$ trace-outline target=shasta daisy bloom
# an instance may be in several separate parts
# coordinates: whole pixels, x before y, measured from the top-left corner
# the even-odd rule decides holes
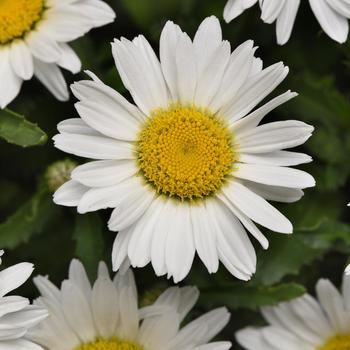
[[[201,24],[193,41],[172,22],[165,24],[160,41],[160,61],[145,38],[140,36],[131,41],[123,38],[112,43],[113,53],[120,76],[134,99],[136,106],[92,75],[93,81],[80,81],[71,87],[79,101],[76,108],[81,117],[65,120],[58,125],[59,134],[54,137],[55,146],[65,152],[96,160],[74,168],[70,180],[57,190],[53,200],[60,205],[77,206],[79,214],[106,208],[115,208],[108,223],[111,231],[118,231],[112,254],[113,266],[116,271],[125,260],[135,267],[142,267],[151,262],[157,275],[166,274],[177,282],[189,273],[196,251],[210,273],[217,272],[220,260],[232,274],[244,280],[248,280],[256,268],[256,255],[244,227],[267,249],[268,241],[253,221],[274,231],[285,233],[292,233],[292,224],[265,199],[292,203],[303,196],[302,188],[314,186],[314,180],[308,173],[288,167],[311,161],[308,155],[281,150],[303,144],[311,135],[313,128],[305,123],[293,120],[259,125],[263,118],[273,109],[297,95],[288,91],[257,109],[252,111],[287,75],[289,69],[280,62],[262,70],[262,61],[254,57],[253,41],[246,41],[231,53],[230,44],[222,40],[220,24],[215,17],[209,17]]]
[[[273,307],[266,307],[262,309],[263,315],[269,325],[261,328],[256,328],[250,327],[242,330],[236,333],[236,337],[239,343],[247,350],[305,350],[348,350],[350,347],[350,275],[344,275],[342,290],[341,294],[329,280],[322,279],[318,281],[316,288],[316,292],[318,300],[308,294],[289,302],[285,302]]]
[[[23,81],[31,79],[34,74],[58,100],[68,100],[68,90],[63,76],[60,67],[75,73],[79,72],[81,68],[80,60],[67,43],[80,37],[94,27],[98,27],[114,21],[115,15],[113,11],[105,2],[98,0],[0,0],[0,108],[4,108],[16,97],[20,90]]]
[[[270,23],[276,22],[276,31],[278,44],[283,45],[289,40],[294,24],[298,9],[300,4],[300,0],[228,0],[224,10],[224,19],[229,22],[244,12],[244,11],[258,2],[261,9],[261,19],[266,23]],[[347,0],[309,0],[310,6],[315,16],[325,33],[334,40],[340,43],[344,43],[348,36],[349,27],[348,20],[350,17],[350,2]]]
[[[10,292],[22,285],[30,276],[33,270],[33,265],[28,263],[20,263],[0,271],[0,350],[39,350],[43,348],[35,344],[27,338],[28,331],[40,322],[47,317],[47,311],[41,307],[30,305],[29,300],[20,296],[10,295],[12,296],[5,296]],[[4,255],[1,249],[0,256]]]
[[[152,305],[141,308],[138,307],[138,296],[133,274],[130,269],[125,274],[119,273],[111,281],[106,265],[101,262],[96,282],[91,286],[83,266],[79,261],[73,259],[69,271],[69,278],[62,283],[60,290],[45,277],[38,277],[33,280],[41,292],[41,297],[36,301],[38,305],[43,305],[49,309],[50,316],[35,329],[31,333],[31,338],[48,350],[177,350],[189,349],[198,350],[225,350],[230,348],[231,342],[208,342],[222,330],[227,323],[230,315],[225,308],[220,308],[207,313],[180,328],[184,319],[195,303],[199,294],[197,289],[193,287],[187,287],[181,288],[175,287],[167,289]]]

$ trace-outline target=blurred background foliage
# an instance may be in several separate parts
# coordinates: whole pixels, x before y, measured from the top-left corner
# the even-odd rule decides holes
[[[350,199],[350,98],[350,44],[340,45],[329,39],[320,29],[306,2],[302,2],[291,40],[283,48],[276,45],[274,25],[267,25],[259,20],[260,11],[254,7],[229,24],[222,23],[224,38],[230,41],[233,48],[248,39],[253,39],[259,48],[258,55],[263,58],[265,66],[281,60],[290,67],[290,74],[278,90],[283,91],[290,89],[298,92],[299,96],[270,114],[268,121],[283,119],[299,119],[316,127],[314,135],[301,151],[311,154],[315,162],[302,167],[315,176],[318,187],[306,191],[304,198],[295,204],[278,206],[294,222],[295,231],[292,237],[265,231],[270,241],[270,250],[264,251],[255,243],[258,254],[257,273],[249,283],[239,282],[222,268],[214,275],[209,275],[202,264],[196,260],[190,275],[182,284],[195,284],[201,289],[201,297],[192,317],[215,306],[227,305],[233,312],[231,322],[221,337],[233,340],[233,331],[247,324],[259,324],[263,322],[257,310],[261,306],[297,297],[307,290],[313,294],[315,282],[321,277],[329,278],[339,287],[344,268],[350,253],[350,215],[346,204]],[[74,209],[55,206],[52,202],[52,194],[45,176],[46,169],[55,161],[65,159],[66,155],[53,148],[51,139],[55,132],[58,121],[76,116],[73,97],[66,103],[57,102],[36,80],[25,82],[19,97],[9,106],[10,110],[0,111],[0,247],[7,250],[4,266],[25,260],[36,264],[35,274],[49,275],[56,284],[66,278],[69,261],[74,256],[80,258],[85,264],[91,277],[94,278],[98,260],[103,259],[110,264],[111,247],[115,234],[105,229],[109,211],[80,215]],[[171,19],[192,35],[204,17],[213,14],[221,19],[226,0],[116,0],[107,2],[117,11],[116,23],[92,31],[72,44],[83,62],[83,68],[93,71],[105,82],[129,98],[115,68],[109,44],[114,38],[123,36],[130,39],[141,33],[147,37],[158,53],[159,34],[167,19]],[[154,300],[161,290],[172,283],[164,278],[156,278],[150,267],[136,271],[142,304],[146,304]],[[21,292],[34,298],[38,293],[29,281]],[[84,72],[74,76],[65,72],[68,83],[85,78]]]

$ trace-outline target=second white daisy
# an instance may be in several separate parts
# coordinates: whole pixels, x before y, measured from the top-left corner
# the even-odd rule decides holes
[[[289,70],[281,62],[263,69],[261,60],[254,57],[255,49],[252,41],[245,42],[231,53],[230,44],[222,40],[220,24],[215,17],[209,17],[201,24],[193,41],[172,22],[165,24],[160,41],[160,62],[146,39],[141,35],[131,42],[123,38],[112,43],[113,53],[120,76],[133,97],[137,107],[92,75],[93,81],[81,81],[72,86],[73,93],[80,101],[75,106],[82,118],[70,119],[58,124],[59,134],[54,137],[55,147],[72,154],[97,160],[76,168],[72,173],[72,180],[63,185],[54,195],[54,202],[68,206],[77,206],[79,214],[106,208],[115,208],[109,222],[109,229],[119,231],[113,248],[113,266],[116,271],[125,260],[136,267],[142,267],[151,262],[157,275],[173,276],[176,283],[189,273],[196,251],[210,273],[217,272],[220,259],[228,270],[237,277],[246,280],[254,273],[256,265],[255,251],[246,233],[245,228],[267,249],[269,242],[253,222],[282,233],[292,233],[292,223],[266,201],[295,202],[303,196],[303,188],[314,186],[314,179],[308,173],[288,167],[312,161],[308,155],[281,150],[303,144],[311,135],[314,127],[294,120],[259,125],[263,118],[273,109],[294,97],[295,93],[288,91],[252,112],[255,107],[282,82]]]
[[[66,69],[76,74],[81,68],[81,63],[79,58],[68,43],[86,34],[90,29],[104,25],[113,21],[115,17],[113,10],[104,2],[99,0],[0,0],[0,108],[6,107],[17,95],[21,88],[23,81],[31,79],[35,75],[56,98],[62,101],[67,100],[69,95],[65,80],[59,67]]]
[[[28,339],[28,331],[35,326],[48,316],[46,309],[38,306],[31,305],[28,299],[20,296],[12,295],[6,295],[19,287],[29,278],[33,270],[33,264],[23,262],[9,267],[0,272],[0,350],[41,350],[42,348]],[[3,251],[0,249],[0,265]]]
[[[224,18],[228,23],[254,4],[259,3],[261,10],[261,19],[266,23],[270,23],[276,22],[276,32],[278,44],[283,45],[289,40],[300,4],[300,0],[228,0],[224,10]],[[328,36],[339,43],[343,43],[347,40],[349,29],[348,19],[350,18],[350,4],[348,0],[309,0],[310,7],[323,30]]]
[[[319,280],[316,286],[317,300],[308,294],[289,302],[282,303],[274,307],[266,307],[262,309],[263,315],[269,325],[261,328],[249,327],[236,333],[237,341],[246,349],[251,350],[344,350],[350,349],[350,276],[346,275],[343,280],[342,293],[339,293],[333,284],[328,280],[323,279]]]
[[[222,330],[229,320],[230,315],[225,308],[220,308],[207,313],[189,323],[181,329],[181,324],[198,299],[199,294],[197,289],[193,287],[187,287],[181,288],[175,287],[167,289],[153,304],[139,309],[138,304],[138,296],[133,274],[130,270],[123,274],[118,272],[112,282],[105,264],[101,263],[99,268],[98,277],[92,288],[81,262],[73,260],[70,266],[68,279],[63,282],[60,290],[45,277],[36,277],[35,282],[41,293],[41,297],[37,300],[37,304],[46,306],[50,312],[50,317],[31,332],[31,337],[48,350],[181,350],[185,349],[202,350],[229,350],[231,342],[208,342]]]

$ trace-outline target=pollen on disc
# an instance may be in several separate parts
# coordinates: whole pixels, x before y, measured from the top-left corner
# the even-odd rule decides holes
[[[22,37],[28,32],[32,30],[36,23],[41,18],[44,7],[44,0],[0,0],[0,44],[5,44]]]
[[[83,344],[71,350],[144,350],[143,346],[131,341],[124,341],[117,338],[113,338],[106,340],[102,339],[98,339],[92,342]]]
[[[221,187],[226,178],[232,171],[236,156],[233,147],[232,135],[224,122],[209,112],[192,106],[183,106],[175,105],[166,110],[161,109],[153,112],[140,133],[138,145],[138,158],[140,170],[148,182],[156,188],[157,192],[182,199],[196,199],[212,195]]]
[[[340,334],[333,337],[329,338],[327,342],[322,346],[317,349],[318,350],[349,350],[350,348],[350,334]]]

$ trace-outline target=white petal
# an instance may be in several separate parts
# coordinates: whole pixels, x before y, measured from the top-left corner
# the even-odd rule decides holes
[[[292,233],[293,229],[292,225],[288,219],[261,197],[248,189],[240,183],[236,181],[230,181],[228,186],[224,186],[222,189],[224,193],[232,203],[236,206],[245,214],[254,221],[274,231],[284,233]]]
[[[84,35],[87,31],[91,29],[91,19],[86,15],[82,12],[78,6],[56,6],[47,10],[45,14],[46,16],[45,20],[39,22],[37,27],[37,31],[44,33],[52,39],[58,42],[69,42],[74,40]]]
[[[74,74],[80,72],[81,68],[81,62],[79,58],[72,48],[67,44],[65,43],[59,43],[59,47],[61,52],[61,56],[57,62],[58,65],[63,68],[68,70]]]
[[[349,267],[347,267],[343,278],[342,289],[343,298],[346,310],[347,310],[348,314],[350,310],[350,265],[347,266]]]
[[[120,294],[119,306],[120,312],[120,319],[124,321],[119,325],[118,334],[121,338],[131,339],[135,339],[138,331],[139,325],[139,321],[137,299],[133,292],[133,287],[125,287],[121,289]]]
[[[58,134],[53,137],[55,147],[65,152],[86,158],[97,159],[120,159],[135,159],[134,150],[134,146],[127,142],[120,141],[103,136],[99,136],[75,134]]]
[[[272,166],[268,165],[250,164],[236,164],[237,167],[232,176],[239,178],[263,184],[268,185],[302,189],[315,186],[315,181],[313,177],[307,173],[300,170],[287,167]]]
[[[338,13],[332,8],[329,5],[326,0],[309,0],[310,5],[314,13],[322,28],[326,33],[329,36],[334,40],[340,43],[344,43],[346,40],[348,35],[349,27],[347,18]]]
[[[4,325],[11,325],[11,327],[15,327],[29,329],[37,325],[44,319],[48,316],[48,311],[43,308],[36,305],[30,305],[26,307],[26,308],[16,312],[7,314],[1,318],[1,323]]]
[[[15,40],[12,44],[10,50],[10,60],[13,70],[18,76],[24,80],[28,80],[32,78],[34,71],[33,59],[30,51],[25,41],[21,40]]]
[[[245,153],[264,153],[277,151],[286,148],[290,148],[298,146],[306,142],[311,136],[314,128],[302,122],[290,120],[290,121],[273,122],[259,126],[240,135],[235,140],[239,145],[240,152]]]
[[[18,94],[22,85],[23,80],[17,75],[11,66],[10,59],[10,54],[9,49],[5,47],[5,48],[0,49],[0,81],[7,83],[5,84],[0,84],[0,108],[5,108]]]
[[[71,175],[71,178],[86,186],[91,187],[106,187],[110,186],[115,185],[135,175],[138,171],[135,161],[131,160],[102,160],[100,161],[92,161],[77,167],[74,169]]]
[[[142,191],[143,186],[139,178],[131,178],[114,186],[106,187],[92,188],[86,192],[80,201],[78,207],[78,212],[83,213],[109,208],[114,208],[119,206],[125,198],[135,191]]]
[[[91,305],[96,327],[100,336],[105,339],[111,339],[115,334],[118,320],[118,316],[117,312],[118,308],[118,294],[116,289],[112,281],[107,277],[103,276],[99,276],[95,283],[93,287],[92,294]]]
[[[325,340],[333,335],[334,335],[334,330],[331,325],[324,311],[317,300],[311,296],[306,294],[301,297],[294,300],[289,304],[297,316],[303,321],[312,332],[318,335],[321,339]]]
[[[1,297],[0,302],[0,318],[8,313],[12,313],[20,310],[25,308],[29,304],[29,300],[25,298],[18,296],[9,296],[5,297]]]
[[[112,52],[119,72],[125,86],[130,92],[135,102],[144,113],[148,115],[153,110],[157,108],[166,108],[168,105],[168,93],[164,78],[161,70],[159,61],[149,43],[143,36],[139,36],[131,42],[125,39],[120,41],[116,40],[112,45]]]
[[[221,307],[213,310],[203,315],[191,322],[185,327],[181,330],[185,330],[186,327],[190,328],[194,326],[204,325],[207,327],[207,331],[204,336],[197,340],[196,342],[198,345],[207,343],[209,341],[213,338],[226,326],[229,321],[230,317],[230,313],[225,307]]]
[[[68,181],[64,184],[54,193],[53,200],[56,204],[73,207],[78,205],[80,201],[84,194],[88,191],[88,187],[84,186],[76,181],[72,180],[71,180],[69,181]]]
[[[103,26],[114,21],[116,16],[112,8],[108,4],[103,1],[97,0],[87,0],[83,1],[79,1],[77,5],[81,11],[84,15],[88,15],[90,18],[94,27],[98,27]]]
[[[85,269],[83,265],[79,260],[75,259],[73,259],[70,264],[69,269],[69,280],[73,282],[80,290],[85,296],[86,300],[90,300],[91,294],[91,285],[89,280]]]
[[[71,118],[63,121],[58,124],[57,127],[58,131],[63,134],[65,133],[68,134],[78,134],[87,135],[102,136],[102,134],[98,133],[98,132],[87,125],[82,119],[78,118]]]
[[[300,189],[282,187],[266,185],[248,181],[244,181],[244,185],[257,194],[267,200],[288,203],[292,203],[297,201],[301,199],[304,194],[304,192]]]
[[[166,259],[166,247],[168,232],[167,228],[169,224],[168,211],[171,210],[170,205],[170,200],[165,200],[161,197],[159,197],[153,202],[156,206],[154,210],[155,224],[153,230],[153,236],[151,244],[151,262],[155,272],[157,276],[163,276],[167,271],[165,259]]]
[[[256,257],[254,248],[249,239],[243,227],[237,219],[224,205],[217,201],[208,201],[207,208],[210,221],[210,226],[216,235],[216,244],[220,259],[229,271],[238,278],[245,280],[249,280],[251,276],[255,271],[256,267]]]
[[[23,339],[17,339],[17,340],[1,342],[0,345],[0,350],[42,350],[44,349],[40,346],[30,341]]]
[[[290,90],[280,95],[271,100],[245,117],[235,122],[231,126],[231,128],[234,133],[238,135],[243,133],[258,126],[259,124],[267,114],[282,104],[297,96],[297,93],[291,92]]]
[[[139,186],[129,192],[127,196],[123,198],[117,207],[113,212],[109,221],[108,224],[109,229],[113,231],[120,231],[128,227],[138,220],[149,207],[153,200],[155,193],[152,188],[151,190],[145,186]],[[129,257],[133,265],[133,261],[129,253]]]
[[[113,271],[117,271],[125,261],[127,258],[128,247],[129,241],[131,237],[133,226],[132,226],[118,233],[114,241],[112,251],[112,261]]]
[[[255,164],[277,166],[293,166],[311,162],[312,158],[309,155],[301,153],[286,151],[274,151],[274,152],[259,154],[252,154],[246,153],[240,154],[239,158],[240,162],[250,164]]]
[[[190,38],[186,34],[179,37],[176,52],[177,82],[177,89],[179,101],[184,104],[192,103],[193,101],[196,88],[197,84],[197,74],[196,57],[193,45]]]
[[[61,51],[59,46],[56,41],[47,36],[43,33],[39,31],[33,31],[27,36],[26,36],[25,40],[32,54],[39,60],[43,62],[49,63],[53,63],[58,62],[61,56]]]
[[[264,249],[268,249],[269,243],[267,239],[263,234],[257,227],[249,217],[245,214],[236,206],[223,195],[218,195],[218,197],[225,205],[239,220],[245,228],[247,230],[256,238]]]
[[[328,4],[337,12],[345,17],[350,18],[350,5],[349,1],[345,0],[327,0]]]
[[[96,333],[91,312],[90,307],[84,295],[78,287],[70,281],[67,280],[62,283],[62,305],[65,317],[71,328],[72,328],[82,341],[86,342],[90,342],[94,340],[96,336]]]
[[[179,37],[184,35],[179,26],[168,20],[162,31],[160,38],[160,59],[162,71],[173,101],[177,101],[179,97],[177,89],[177,82],[178,76],[176,64],[176,53]]]
[[[200,106],[208,106],[210,102],[220,86],[225,70],[230,58],[230,45],[228,41],[222,42],[222,36],[220,24],[218,20],[214,15],[205,19],[200,25],[195,35],[193,42],[196,57],[197,73],[198,78],[195,96],[195,103]]]
[[[41,82],[57,99],[61,101],[65,101],[69,99],[69,94],[65,80],[60,70],[56,64],[52,64],[43,62],[36,59],[34,59],[34,74]]]
[[[113,89],[99,81],[81,81],[71,86],[73,94],[84,103],[87,103],[92,113],[86,114],[82,114],[82,118],[93,128],[108,136],[123,140],[134,140],[138,131],[140,122],[144,120],[145,116],[140,111],[137,107],[128,102],[125,98]],[[99,104],[104,106],[102,112],[100,109],[103,107],[98,107]],[[107,115],[100,115],[101,112]]]
[[[224,9],[224,18],[226,22],[230,22],[231,21],[240,15],[247,9],[255,4],[258,0],[228,0],[228,1]]]
[[[311,350],[315,349],[310,344],[304,343],[306,342],[295,335],[279,327],[265,327],[262,331],[264,336],[269,346],[274,348],[284,350],[296,349]]]
[[[300,0],[287,0],[278,16],[277,20],[276,25],[277,40],[278,44],[283,45],[289,40],[293,28],[297,13],[300,4]]]
[[[266,1],[260,2],[261,10],[261,18],[265,23],[269,23],[270,24],[274,22],[276,20],[285,4],[287,0],[280,0],[278,1],[274,0]]]
[[[190,212],[189,206],[184,203],[178,204],[172,204],[173,208],[168,213],[164,214],[168,216],[169,223],[165,257],[168,275],[173,277],[175,283],[177,283],[186,277],[189,272],[190,271],[195,254],[195,249],[191,223]],[[178,230],[176,226],[178,222],[182,222],[182,229]]]
[[[247,327],[235,333],[235,336],[238,343],[243,347],[248,350],[272,350],[271,346],[267,344],[262,334],[262,329],[250,327]]]
[[[227,65],[228,65],[230,57],[230,44],[225,40],[211,55],[203,68],[202,72],[198,72],[198,79],[196,91],[194,99],[195,103],[200,106],[210,106],[212,100],[217,93],[221,86]]]
[[[22,285],[31,275],[34,269],[33,264],[27,263],[19,263],[0,271],[0,296],[3,296]]]
[[[248,113],[270,93],[284,80],[288,73],[288,67],[285,67],[281,62],[273,65],[250,77],[242,87],[239,93],[224,107],[219,112],[228,119],[231,124],[245,116]]]
[[[230,100],[232,100],[247,79],[249,75],[251,70],[254,57],[253,40],[248,40],[236,48],[231,55],[230,60],[227,67],[221,82],[217,93],[213,100],[210,104],[211,109],[216,112],[224,106],[228,104]]]
[[[205,205],[201,205],[197,204],[191,206],[191,218],[193,229],[194,241],[197,253],[204,264],[207,268],[209,273],[213,273],[217,272],[219,265],[217,248],[216,247],[217,238],[216,237],[216,233],[211,230],[210,222],[210,218],[207,213],[207,209]]]
[[[336,331],[340,333],[344,333],[348,331],[348,327],[350,319],[344,307],[343,299],[339,292],[335,287],[330,281],[325,279],[318,280],[316,287],[316,291],[318,299],[326,313],[332,325]]]
[[[204,344],[194,348],[194,350],[228,350],[231,348],[232,344],[231,342],[225,341],[216,341],[218,342],[213,342],[206,344]]]
[[[306,323],[304,319],[300,319],[298,314],[294,312],[295,307],[292,306],[296,303],[294,300],[290,302],[285,302],[281,303],[274,307],[263,307],[262,312],[265,319],[272,325],[276,327],[281,327],[300,338],[307,344],[311,344],[318,349],[318,345],[323,344],[323,338],[313,332],[310,328],[308,323]]]

